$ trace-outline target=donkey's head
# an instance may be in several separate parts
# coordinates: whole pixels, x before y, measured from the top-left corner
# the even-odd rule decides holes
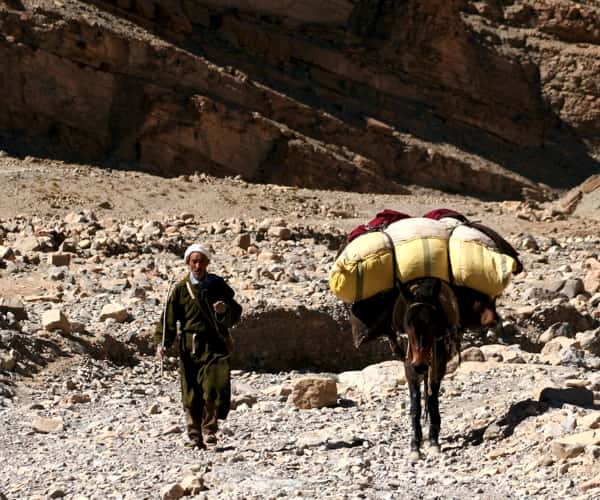
[[[406,362],[410,364],[417,373],[425,373],[432,362],[435,343],[440,340],[446,335],[448,328],[448,321],[439,300],[440,288],[440,280],[427,278],[415,282],[405,291],[405,298],[407,306],[404,316],[404,330],[408,336],[409,345],[406,355]]]
[[[464,328],[472,329],[487,328],[494,328],[500,319],[496,311],[495,300],[482,293],[467,287],[455,287],[454,290],[459,304],[461,325]]]

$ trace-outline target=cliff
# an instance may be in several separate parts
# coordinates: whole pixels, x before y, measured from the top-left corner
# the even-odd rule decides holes
[[[288,1],[94,0],[83,1],[7,0],[0,7],[0,127],[4,149],[42,145],[46,154],[157,172],[169,176],[198,171],[218,175],[241,175],[245,180],[331,189],[402,193],[410,183],[493,198],[545,197],[554,189],[570,188],[600,170],[600,9],[592,3],[557,0],[472,2],[460,0],[391,1],[383,0]]]

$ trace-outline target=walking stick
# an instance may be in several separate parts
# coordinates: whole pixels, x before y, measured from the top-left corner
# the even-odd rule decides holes
[[[164,369],[163,368],[163,363],[165,339],[166,325],[166,321],[167,307],[174,279],[173,280],[173,276],[171,276],[166,297],[164,304],[163,311],[163,325],[161,345],[160,370],[161,378],[163,378]]]

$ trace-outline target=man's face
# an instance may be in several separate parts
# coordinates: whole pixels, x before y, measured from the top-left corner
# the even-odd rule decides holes
[[[190,256],[188,262],[189,268],[195,278],[200,280],[204,278],[206,274],[206,270],[209,263],[208,258],[203,254],[199,252],[193,252]]]

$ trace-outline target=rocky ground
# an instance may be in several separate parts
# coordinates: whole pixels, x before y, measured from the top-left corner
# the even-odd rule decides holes
[[[0,498],[177,498],[184,495],[205,498],[540,498],[596,498],[600,493],[597,463],[600,456],[600,229],[598,191],[585,192],[578,203],[492,202],[411,187],[405,196],[389,196],[252,185],[235,178],[218,179],[200,174],[166,180],[145,174],[32,158],[19,159],[0,155],[0,297],[0,458]],[[170,276],[182,274],[181,252],[190,242],[200,240],[215,251],[213,270],[225,276],[236,289],[246,316],[234,333],[239,351],[251,348],[244,344],[244,324],[276,309],[301,318],[317,311],[348,329],[343,308],[327,289],[327,274],[344,233],[386,206],[416,215],[440,206],[452,207],[499,230],[520,250],[526,271],[515,278],[498,305],[503,321],[500,330],[467,335],[461,364],[443,383],[441,456],[426,452],[418,464],[408,461],[409,424],[407,392],[401,365],[393,359],[352,371],[342,369],[258,371],[242,363],[233,374],[235,408],[220,429],[218,447],[199,452],[186,446],[174,360],[168,361],[162,378],[148,336],[159,315]],[[300,391],[309,384],[320,397],[307,404]],[[317,356],[319,350],[298,341],[296,345]]]

